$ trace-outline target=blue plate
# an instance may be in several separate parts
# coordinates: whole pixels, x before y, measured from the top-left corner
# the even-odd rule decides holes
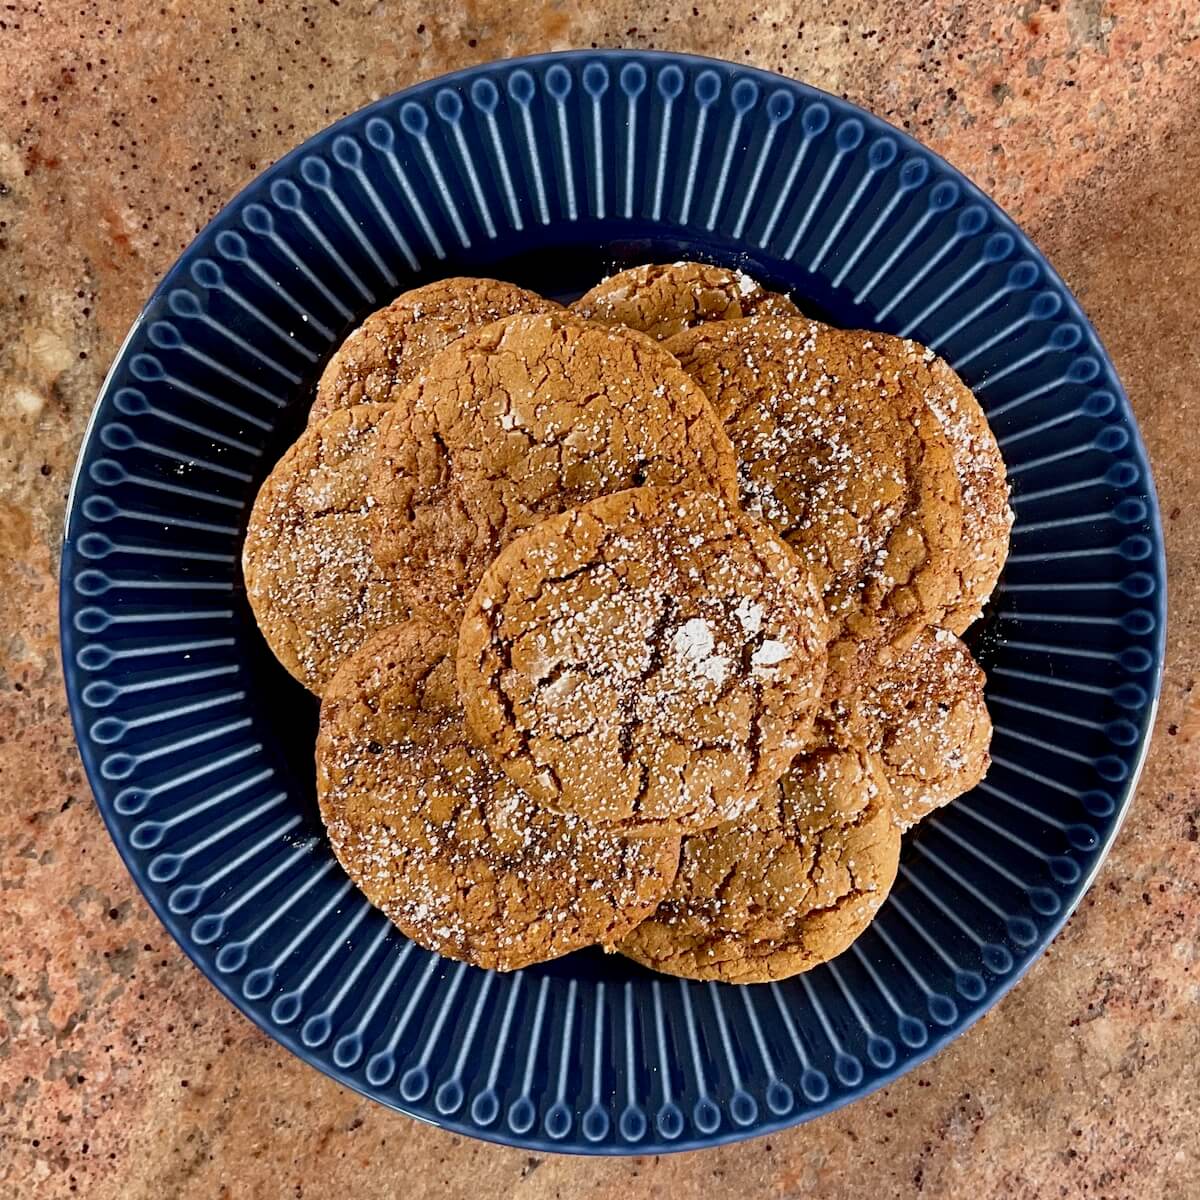
[[[1110,363],[1074,299],[1024,234],[963,176],[900,132],[852,105],[778,76],[715,61],[659,53],[581,52],[489,64],[414,87],[339,122],[257,177],[199,236],[164,279],[130,333],[105,383],[79,459],[63,552],[61,609],[65,672],[77,737],[96,799],[132,875],[174,937],[223,993],[267,1032],[313,1065],[384,1104],[464,1133],[533,1148],[612,1154],[677,1150],[745,1138],[828,1112],[904,1073],[964,1030],[1006,991],[1050,941],[1089,884],[1120,823],[1143,758],[1162,667],[1165,592],[1162,541],[1152,481],[1129,406]],[[499,276],[566,299],[615,266],[693,256],[742,267],[832,322],[912,335],[943,353],[981,397],[1008,461],[1017,518],[1004,582],[970,642],[989,673],[995,762],[985,782],[907,837],[897,887],[870,929],[835,962],[785,983],[741,988],[676,981],[592,950],[506,976],[450,962],[411,945],[355,891],[332,857],[316,814],[312,757],[316,707],[269,655],[246,606],[238,562],[244,526],[258,483],[302,425],[313,383],[333,347],[368,312],[409,286],[457,272]]]

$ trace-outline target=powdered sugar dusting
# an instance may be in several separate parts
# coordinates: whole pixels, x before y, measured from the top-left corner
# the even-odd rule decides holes
[[[754,652],[751,658],[752,665],[759,668],[775,666],[791,657],[792,649],[785,641],[767,640],[762,643]]]
[[[691,618],[675,631],[670,643],[672,652],[684,660],[688,668],[694,671],[699,677],[707,679],[720,686],[729,674],[731,664],[726,656],[714,653],[715,642],[712,629],[703,618]]]

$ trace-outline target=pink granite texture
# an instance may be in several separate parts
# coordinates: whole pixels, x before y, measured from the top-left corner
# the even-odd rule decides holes
[[[1195,688],[1200,654],[1200,336],[1200,7],[1171,0],[869,3],[730,0],[561,0],[376,3],[372,0],[110,3],[17,0],[0,7],[0,1198],[160,1199],[166,1197],[501,1197],[516,1200],[648,1197],[1126,1197],[1183,1200],[1200,1194],[1200,690]],[[181,955],[127,879],[90,799],[68,725],[56,639],[57,550],[71,466],[100,378],[146,294],[194,233],[248,178],[306,136],[372,99],[430,75],[500,55],[588,45],[673,47],[771,67],[848,97],[909,129],[987,188],[1039,242],[1087,307],[1127,384],[1154,463],[1167,529],[1172,615],[1165,687],[1148,766],[1130,817],[1091,894],[1049,952],[999,1008],[929,1064],[864,1102],[791,1132],[711,1152],[619,1162],[536,1156],[458,1138],[373,1106],[293,1059],[242,1019]]]

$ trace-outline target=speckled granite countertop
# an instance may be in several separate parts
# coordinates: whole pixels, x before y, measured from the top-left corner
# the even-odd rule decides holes
[[[744,0],[530,0],[516,23],[501,0],[386,5],[369,0],[252,0],[203,4],[17,0],[0,6],[0,948],[0,1196],[146,1200],[170,1197],[586,1197],[816,1196],[1195,1197],[1200,1141],[1200,656],[1200,390],[1200,188],[1200,7],[1170,0],[1028,0],[1024,3],[759,3]],[[497,56],[588,45],[674,48],[745,60],[843,94],[909,129],[987,188],[1039,242],[1089,310],[1130,391],[1154,464],[1166,524],[1172,611],[1165,690],[1148,766],[1130,817],[1091,894],[1049,952],[1001,1006],[932,1062],[857,1106],[784,1134],[700,1154],[620,1161],[544,1158],[464,1140],[375,1107],[293,1059],[237,1014],[172,944],[126,877],[92,804],[70,733],[56,642],[57,549],[72,462],[101,377],[146,294],[199,227],[257,170],[341,114],[421,78]]]

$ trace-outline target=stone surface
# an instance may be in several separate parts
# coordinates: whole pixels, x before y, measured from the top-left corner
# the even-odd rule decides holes
[[[208,4],[16,0],[0,9],[0,872],[0,1197],[381,1197],[743,1197],[856,1196],[1151,1197],[1176,1200],[1195,1195],[1200,1141],[1200,794],[1200,527],[1195,504],[1200,434],[1195,298],[1200,285],[1200,9],[1170,0],[1028,0],[1020,5],[723,0],[533,0],[519,12],[500,0],[412,1],[390,9],[368,0]],[[70,469],[100,378],[148,290],[195,232],[256,170],[341,114],[422,77],[499,56],[553,48],[623,45],[696,50],[778,69],[861,102],[911,130],[990,190],[1040,243],[1088,308],[1128,387],[1153,459],[1167,528],[1172,616],[1165,686],[1150,759],[1129,819],[1089,897],[1049,952],[999,1007],[928,1065],[860,1104],[788,1133],[701,1154],[613,1162],[536,1156],[461,1139],[370,1105],[290,1057],[239,1017],[171,943],[125,875],[89,797],[69,730],[56,645],[57,548]]]

